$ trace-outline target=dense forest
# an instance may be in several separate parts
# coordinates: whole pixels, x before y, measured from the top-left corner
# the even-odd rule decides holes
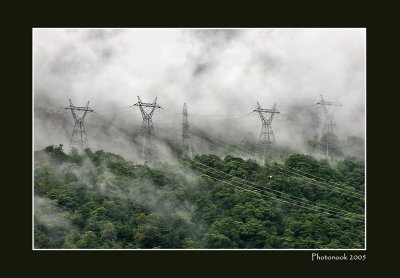
[[[172,249],[201,248],[205,249],[212,248],[364,248],[364,164],[362,160],[348,158],[334,162],[319,160],[307,155],[295,154],[289,156],[281,163],[268,161],[262,166],[254,160],[227,155],[223,158],[212,154],[198,155],[194,158],[177,159],[178,163],[171,162],[152,165],[136,165],[120,156],[112,153],[87,149],[81,154],[75,151],[68,154],[63,151],[63,145],[47,147],[34,153],[34,244],[35,248],[139,248],[143,249],[164,248]]]

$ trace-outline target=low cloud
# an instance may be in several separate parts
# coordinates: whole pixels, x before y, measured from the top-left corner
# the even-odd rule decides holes
[[[311,105],[318,103],[321,93],[329,102],[338,100],[344,105],[335,111],[339,137],[356,136],[365,137],[365,29],[247,29],[233,30],[145,29],[99,30],[35,29],[34,34],[34,63],[35,133],[34,137],[35,149],[40,149],[48,145],[61,143],[68,146],[74,120],[66,108],[69,97],[76,106],[84,106],[89,99],[91,107],[96,111],[87,116],[86,125],[90,146],[95,149],[102,149],[115,152],[134,160],[138,159],[140,148],[134,138],[140,131],[142,117],[137,108],[126,108],[137,102],[137,94],[146,102],[151,102],[158,96],[158,103],[165,109],[156,111],[153,120],[156,132],[161,137],[165,137],[180,142],[181,114],[183,103],[187,103],[191,127],[217,136],[221,135],[235,141],[243,139],[257,141],[261,125],[258,117],[249,115],[256,107],[257,100],[266,109],[276,104],[281,113],[275,117],[272,124],[278,144],[303,151],[306,140],[321,132],[324,116],[321,107]]]

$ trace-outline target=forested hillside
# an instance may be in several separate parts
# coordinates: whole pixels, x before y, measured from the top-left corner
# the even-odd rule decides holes
[[[193,160],[187,159],[152,166],[136,165],[115,154],[87,149],[84,154],[72,153],[66,155],[61,145],[48,147],[35,153],[34,178],[35,207],[34,230],[35,248],[233,248],[364,248],[364,162],[354,159],[345,159],[332,164],[325,160],[317,160],[310,156],[298,154],[291,155],[281,164],[268,162],[263,166],[252,160],[244,160],[239,157],[227,156],[223,158],[210,154],[196,156]]]

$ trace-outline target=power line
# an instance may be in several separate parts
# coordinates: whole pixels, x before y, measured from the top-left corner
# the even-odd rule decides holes
[[[343,194],[353,198],[357,198],[358,199],[363,200],[363,197],[361,197],[357,195],[351,195],[347,192],[343,191],[338,191],[334,189],[324,186],[321,185],[316,183],[311,182],[307,180],[300,180],[303,182],[308,183],[312,185],[318,186],[332,191],[333,192]],[[272,170],[274,171],[284,175],[288,177],[299,179],[299,177],[297,177],[291,176],[291,175],[275,169]]]
[[[190,114],[194,116],[205,117],[229,117],[244,116],[249,114],[201,114],[193,113],[195,114]]]
[[[352,221],[356,221],[362,223],[364,222],[360,219],[356,219],[356,216],[344,216],[350,213],[350,215],[354,214],[346,211],[344,212],[347,214],[343,215],[339,215],[331,212],[325,212],[328,211],[332,211],[334,210],[327,209],[320,206],[320,205],[324,205],[322,204],[315,204],[314,206],[318,207],[323,210],[327,210],[321,212],[323,213],[348,219]],[[271,197],[276,200],[298,206],[303,208],[320,212],[322,211],[320,211],[310,207],[305,207],[302,205],[306,205],[310,206],[312,204],[308,204],[303,201],[298,201],[291,199],[292,202],[289,201],[284,199],[279,199],[276,195],[272,195]],[[215,180],[216,180],[238,187],[238,186],[228,182],[211,176],[182,165],[182,166],[198,173],[209,177]],[[257,191],[259,192],[255,192],[251,190],[247,189],[241,188],[242,189],[264,196],[259,189],[234,181],[238,184],[252,188],[252,189]],[[205,170],[205,169],[196,166],[189,163],[185,161],[181,160],[182,161],[198,169]],[[281,198],[282,197],[287,199],[289,197],[286,197],[280,192],[282,194]],[[218,171],[220,171],[214,168],[210,167],[208,167]],[[267,192],[265,193],[272,194],[274,193]],[[336,211],[336,213],[340,213],[341,212]],[[293,202],[298,202],[296,203]]]
[[[218,143],[226,146],[226,148],[230,148],[230,149],[235,151],[239,153],[246,154],[244,151],[237,149],[226,143],[222,144],[224,143],[221,143],[222,141],[223,142],[222,140],[218,139],[220,141],[220,143]],[[255,153],[254,151],[253,153]]]
[[[242,113],[244,114],[206,114],[194,113],[190,113],[191,117],[228,117],[245,116],[249,114],[245,113],[247,114]],[[165,114],[174,115],[178,116],[182,114],[183,113],[175,112],[170,112],[164,111],[161,113]]]
[[[344,194],[358,199],[362,199],[365,197],[364,196],[360,194],[360,193],[347,188],[342,188],[329,184],[319,181],[315,181],[320,183],[322,184],[320,184],[306,180],[301,180],[304,182],[321,187],[325,188],[334,192]],[[312,178],[308,177],[292,171],[286,169],[282,166],[279,166],[274,164],[270,164],[271,167],[281,169],[279,170],[285,171],[298,176],[312,180]],[[272,170],[280,173],[289,177],[298,178],[282,172],[276,169],[272,169]],[[236,149],[232,147],[230,147],[233,149],[238,151],[240,151]],[[323,186],[324,183],[327,186]],[[350,195],[353,194],[355,195]]]
[[[300,200],[300,202],[304,202],[305,201],[313,204],[316,205],[324,206],[332,210],[341,211],[345,212],[346,213],[351,213],[341,209],[328,206],[323,204],[319,204],[315,202],[308,200],[304,200],[300,198],[295,196],[291,196],[291,195],[277,190],[264,188],[261,190],[270,190],[275,192],[276,193],[285,194],[289,197],[287,198],[292,198]],[[199,162],[194,160],[191,160],[196,163],[215,170],[233,178],[241,180],[244,182],[251,184],[252,186],[256,186],[258,187],[260,186],[253,183],[235,176],[231,175],[227,173],[212,167]]]
[[[230,147],[224,147],[224,148],[217,145],[209,141],[207,141],[207,143],[212,145],[222,150],[225,154],[229,154],[230,153],[227,149]]]
[[[338,193],[342,193],[347,195],[349,194],[353,194],[357,196],[351,196],[359,199],[363,199],[364,197],[362,194],[352,189],[344,187],[346,186],[344,185],[340,185],[343,187],[339,187],[322,181],[315,181],[326,185],[334,187],[335,189],[324,187],[326,188],[333,191]],[[274,167],[287,172],[312,180],[312,178],[302,175],[293,171],[288,170],[283,167],[288,167],[286,166],[280,166],[272,164],[270,166]],[[228,145],[227,144],[227,148],[230,148],[239,152],[245,153],[244,152],[232,147]],[[322,186],[319,184],[313,183],[307,180],[305,182],[313,184],[318,186]],[[246,150],[253,153],[256,153],[249,150]],[[339,190],[341,192],[339,192],[335,190]],[[335,183],[339,186],[340,184]],[[280,171],[276,170],[274,170],[278,172]]]
[[[115,113],[107,114],[93,115],[97,118],[106,118],[111,117],[115,115],[119,115],[129,113],[133,111],[125,111],[123,112]]]
[[[357,196],[356,198],[362,199],[363,197],[359,192],[353,191],[351,190],[353,189],[342,188],[322,182],[321,184],[325,184],[329,186],[331,186],[335,189],[329,189],[332,190],[337,190],[342,191],[343,194],[353,194]],[[282,169],[280,170],[285,171],[299,176],[305,178],[311,179],[311,178],[304,176],[301,175],[291,171],[287,170],[280,166],[272,164],[271,166],[277,168]],[[321,185],[317,184],[311,182],[307,180],[304,181],[315,185],[319,186]],[[275,170],[275,171],[279,172],[279,170]],[[330,188],[326,187],[324,188],[328,188],[328,189]]]
[[[248,115],[243,115],[239,117],[230,117],[222,119],[216,119],[216,120],[214,119],[210,122],[207,123],[218,123],[216,124],[223,122],[235,120],[248,118],[253,116],[246,114]],[[196,119],[193,120],[203,120],[205,119],[201,119],[198,118]]]
[[[101,110],[97,110],[94,112],[98,113],[100,112],[101,113],[105,111],[114,111],[124,109],[131,108],[129,107],[118,107],[120,108],[116,108]]]

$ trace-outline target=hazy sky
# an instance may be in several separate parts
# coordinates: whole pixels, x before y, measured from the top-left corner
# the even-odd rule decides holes
[[[68,147],[73,125],[73,120],[70,111],[63,109],[69,105],[68,98],[77,106],[83,106],[89,99],[90,105],[96,112],[87,116],[86,123],[90,146],[123,153],[133,148],[126,132],[138,132],[141,124],[141,116],[137,108],[124,108],[137,102],[137,94],[146,102],[151,102],[158,96],[158,103],[165,109],[156,111],[153,121],[158,134],[169,134],[179,140],[182,105],[187,103],[191,127],[226,136],[233,141],[240,137],[257,141],[260,130],[260,118],[247,114],[255,109],[257,100],[265,108],[272,107],[275,102],[281,113],[272,121],[277,143],[301,149],[305,139],[321,132],[324,118],[322,108],[312,105],[318,102],[321,94],[329,101],[338,101],[344,105],[336,110],[336,120],[340,137],[354,135],[364,137],[365,95],[365,29],[152,29],[89,29],[34,29],[34,138],[35,150],[51,144],[64,144]]]

